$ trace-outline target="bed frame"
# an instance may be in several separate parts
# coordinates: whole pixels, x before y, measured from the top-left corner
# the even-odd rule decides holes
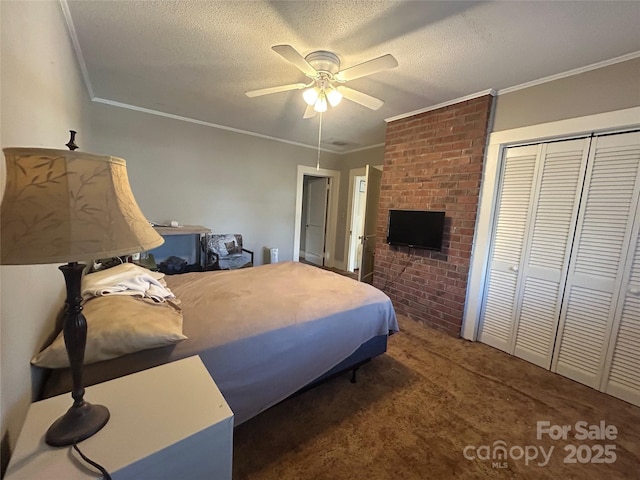
[[[381,335],[373,338],[361,345],[354,353],[324,374],[294,394],[295,395],[313,388],[318,385],[347,372],[351,371],[352,375],[350,379],[351,383],[356,383],[356,373],[360,366],[369,362],[373,358],[386,352],[387,348],[387,335]]]

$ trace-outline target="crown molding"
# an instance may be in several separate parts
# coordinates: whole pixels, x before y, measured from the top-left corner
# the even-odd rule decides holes
[[[511,87],[498,90],[497,95],[501,95],[528,88],[568,77],[584,73],[601,68],[630,60],[635,59],[640,57],[640,51],[636,51],[628,54],[592,64],[590,65],[578,68],[561,73]]]
[[[209,122],[146,108],[124,103],[96,97],[91,99],[93,102],[107,105],[131,110],[181,121],[200,125],[210,127],[235,133],[242,134],[279,142],[310,149],[317,151],[318,147],[284,139],[235,128]],[[320,148],[320,150],[327,153],[338,154],[340,153],[324,148]]]
[[[406,113],[384,119],[388,123],[395,121],[414,116],[420,114],[435,110],[452,105],[477,98],[487,95],[495,96],[497,92],[493,89],[488,89],[486,90],[451,100],[435,105],[416,110]]]

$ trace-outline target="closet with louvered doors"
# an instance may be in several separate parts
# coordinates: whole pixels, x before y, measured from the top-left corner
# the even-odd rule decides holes
[[[616,389],[640,391],[640,353],[637,354],[640,331],[638,316],[640,299],[632,293],[640,288],[628,287],[639,279],[640,273],[632,274],[633,258],[638,240],[637,227],[638,194],[640,190],[640,133],[634,132],[506,148],[503,156],[502,171],[481,318],[479,340],[509,353],[593,387],[615,394]]]

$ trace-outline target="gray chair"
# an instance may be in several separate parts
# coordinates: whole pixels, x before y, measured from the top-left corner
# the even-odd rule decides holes
[[[205,270],[229,270],[249,267],[253,266],[254,258],[254,253],[244,248],[242,234],[207,234],[201,238],[205,261]]]

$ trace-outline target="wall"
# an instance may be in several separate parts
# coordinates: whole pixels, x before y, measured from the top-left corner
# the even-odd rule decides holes
[[[160,222],[174,219],[186,224],[202,224],[218,232],[235,231],[243,234],[246,247],[255,251],[257,265],[264,261],[262,251],[264,247],[279,247],[279,261],[292,259],[296,176],[297,165],[315,166],[318,157],[315,150],[281,143],[102,104],[91,104],[92,131],[99,132],[93,143],[95,152],[119,156],[126,159],[131,185],[141,209],[150,220]],[[384,162],[384,147],[380,146],[343,155],[322,152],[321,168],[341,171],[339,196],[335,259],[342,267],[347,218],[349,170],[369,164],[380,165]]]
[[[499,131],[617,110],[640,106],[640,58],[623,62],[508,93],[497,96],[493,129]]]
[[[264,263],[263,248],[278,247],[280,260],[291,260],[293,255],[294,223],[297,165],[316,166],[317,150],[282,143],[117,107],[94,103],[91,107],[92,130],[98,133],[93,146],[96,152],[122,157],[126,159],[131,185],[137,201],[148,220],[159,222],[175,219],[184,224],[199,224],[209,227],[216,233],[242,233],[245,247],[254,251],[256,264]],[[322,152],[322,168],[338,169],[339,156]]]
[[[393,122],[387,126],[384,163],[379,209],[374,277],[374,285],[389,294],[397,311],[432,327],[453,335],[459,335],[462,321],[485,146],[493,97],[487,95],[436,110]],[[446,212],[445,232],[442,253],[415,249],[409,256],[407,248],[393,249],[385,243],[388,209],[442,210]]]
[[[84,110],[88,101],[68,36],[59,2],[0,2],[1,56],[1,75],[0,80],[1,114],[0,143],[2,147],[17,146],[31,146],[66,149],[70,129],[84,130],[90,137]],[[32,397],[32,374],[29,362],[32,355],[38,351],[53,328],[55,316],[64,301],[64,279],[56,265],[35,266],[0,266],[0,362],[1,374],[0,389],[2,448],[2,472],[5,468],[10,448],[14,446]],[[5,163],[2,159],[1,177],[3,190],[5,182]],[[38,383],[38,375],[34,373],[33,382]]]

